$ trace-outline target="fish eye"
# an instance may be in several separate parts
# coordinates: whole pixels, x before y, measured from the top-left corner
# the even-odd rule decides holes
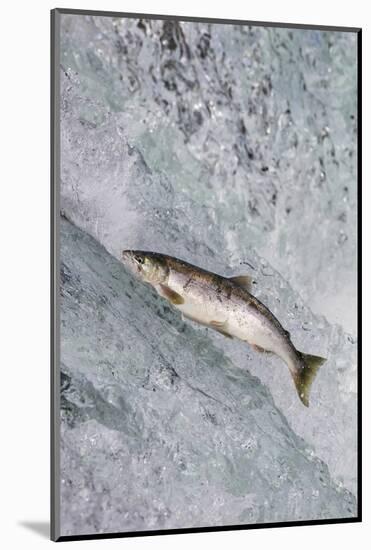
[[[138,255],[134,255],[134,258],[137,263],[142,264],[144,263],[144,259],[140,256]]]

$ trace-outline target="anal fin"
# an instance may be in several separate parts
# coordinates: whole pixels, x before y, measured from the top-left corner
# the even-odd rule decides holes
[[[259,346],[254,344],[250,344],[250,345],[254,351],[264,353],[270,353],[268,354],[274,353],[269,350],[267,350]]]
[[[253,344],[251,344],[252,349],[255,351],[260,352],[264,352],[265,350],[261,347],[257,345]]]

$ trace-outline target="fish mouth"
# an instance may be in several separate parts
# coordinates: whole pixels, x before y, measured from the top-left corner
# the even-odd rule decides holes
[[[124,250],[121,254],[121,260],[125,267],[126,266],[130,271],[135,271],[135,263],[133,251],[129,250]]]
[[[134,257],[133,251],[129,250],[124,250],[123,252],[122,250],[121,259],[124,261],[132,261]]]

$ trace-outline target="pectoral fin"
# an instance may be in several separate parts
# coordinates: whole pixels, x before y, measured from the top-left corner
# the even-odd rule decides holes
[[[234,338],[228,333],[227,322],[213,321],[211,321],[210,324],[211,328],[212,328],[225,336],[232,339]]]
[[[246,275],[240,275],[242,276],[231,277],[230,280],[234,283],[248,291],[250,294],[252,290],[252,283],[253,279],[250,276]]]
[[[162,296],[169,300],[172,304],[176,305],[180,305],[184,303],[184,298],[179,294],[167,286],[163,284],[158,285],[160,286]]]

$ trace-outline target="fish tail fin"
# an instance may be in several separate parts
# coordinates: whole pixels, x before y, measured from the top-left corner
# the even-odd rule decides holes
[[[326,360],[325,358],[298,352],[301,360],[300,365],[293,374],[294,382],[300,399],[305,406],[309,408],[309,395],[312,384],[317,373],[320,367]]]

